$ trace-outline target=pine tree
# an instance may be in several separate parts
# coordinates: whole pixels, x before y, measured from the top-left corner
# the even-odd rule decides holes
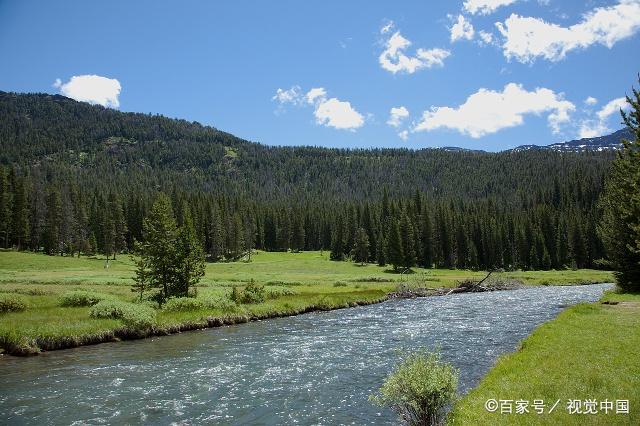
[[[380,230],[377,237],[376,254],[376,261],[379,266],[385,266],[387,262],[386,261],[386,242],[382,230]]]
[[[222,259],[225,253],[225,238],[223,233],[222,216],[216,202],[210,224],[209,234],[210,246],[210,250],[209,254],[212,261],[216,262]]]
[[[195,285],[199,282],[205,271],[204,253],[201,245],[194,228],[191,212],[187,205],[183,205],[183,224],[180,228],[177,235],[175,255],[175,276],[170,289],[172,296],[183,297],[188,297],[190,289],[195,289]]]
[[[416,261],[416,257],[414,245],[414,233],[413,226],[409,217],[406,212],[402,214],[400,222],[400,237],[402,248],[402,261],[401,266],[408,268],[415,266]]]
[[[291,245],[292,251],[297,252],[304,250],[305,240],[304,219],[298,215],[295,215],[293,222],[293,230],[291,238]]]
[[[344,235],[344,229],[341,215],[338,215],[335,224],[335,228],[332,235],[331,246],[330,260],[339,261],[344,260],[345,256]]]
[[[396,272],[400,266],[403,266],[405,258],[403,251],[403,243],[401,237],[399,222],[393,219],[389,225],[389,230],[387,238],[386,251],[386,261],[393,266]]]
[[[633,96],[627,96],[627,101],[632,109],[627,113],[622,112],[623,121],[633,132],[635,140],[623,142],[624,147],[619,153],[613,164],[605,186],[605,191],[600,200],[600,206],[603,211],[602,219],[598,229],[611,262],[616,271],[616,278],[618,286],[627,291],[640,291],[640,91],[633,88]]]
[[[356,231],[354,245],[352,251],[352,256],[354,261],[362,264],[363,265],[368,261],[369,255],[369,240],[368,236],[366,232],[363,228],[358,228]]]
[[[60,230],[62,222],[62,216],[61,205],[62,205],[60,192],[55,188],[49,188],[47,199],[47,210],[44,241],[44,252],[50,255],[53,255],[62,251],[62,244]]]
[[[137,247],[145,267],[144,271],[141,276],[136,272],[136,282],[144,281],[153,292],[151,298],[161,305],[170,296],[174,281],[177,274],[176,267],[176,253],[177,227],[170,199],[166,194],[160,193],[156,199],[148,215],[143,222],[143,240]]]
[[[425,209],[421,217],[422,221],[421,232],[421,252],[419,257],[420,265],[424,268],[433,268],[433,246],[432,227],[429,212]]]
[[[28,244],[30,227],[29,218],[29,213],[28,192],[24,178],[16,177],[13,183],[13,217],[11,222],[12,228],[12,238],[18,250],[21,250],[24,246]]]
[[[12,194],[10,190],[8,177],[5,173],[4,168],[0,167],[0,244],[6,248],[9,246],[9,239],[11,232],[11,225],[12,217],[11,213],[12,209]]]

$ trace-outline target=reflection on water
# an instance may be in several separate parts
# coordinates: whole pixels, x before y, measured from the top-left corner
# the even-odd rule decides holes
[[[397,360],[397,351],[439,344],[446,359],[461,369],[460,390],[464,392],[477,383],[501,353],[514,350],[518,342],[536,326],[553,317],[567,304],[597,300],[608,284],[575,287],[543,287],[504,292],[465,294],[410,300],[392,301],[380,304],[186,333],[174,336],[101,345],[48,353],[26,359],[0,356],[0,419],[9,424],[136,423],[161,424],[368,424],[392,423],[394,418],[391,412],[372,406],[367,397],[378,388]]]

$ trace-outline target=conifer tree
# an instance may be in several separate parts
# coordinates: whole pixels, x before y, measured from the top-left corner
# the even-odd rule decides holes
[[[398,271],[399,266],[403,266],[405,259],[403,251],[403,243],[401,237],[400,227],[398,221],[392,220],[389,225],[389,230],[387,238],[386,251],[386,261],[393,266],[394,270]]]
[[[61,243],[62,245],[60,230],[61,232],[62,216],[61,206],[62,204],[60,192],[57,189],[52,187],[49,190],[47,198],[47,210],[44,241],[44,252],[50,255],[53,255],[62,251]]]
[[[343,227],[342,216],[338,215],[337,220],[336,218],[335,228],[332,235],[331,247],[330,260],[339,261],[344,260],[345,256],[344,235],[344,231]]]
[[[359,263],[363,265],[368,261],[369,255],[369,240],[368,236],[366,232],[363,228],[358,228],[356,231],[354,245],[352,251],[352,257],[354,261]]]
[[[632,130],[634,140],[624,141],[622,150],[618,153],[606,182],[604,193],[600,201],[600,206],[603,211],[602,220],[598,229],[612,264],[616,271],[616,278],[618,286],[627,291],[640,291],[640,91],[633,88],[633,95],[626,98],[631,108],[628,113],[621,111],[624,123]]]
[[[406,212],[402,214],[400,221],[400,237],[402,249],[402,261],[401,266],[408,268],[415,266],[416,261],[416,257],[414,245],[414,233],[413,226],[409,217]]]
[[[156,199],[148,215],[143,221],[143,239],[138,246],[138,250],[142,259],[143,271],[136,271],[137,283],[143,282],[154,292],[150,297],[161,306],[166,299],[172,295],[171,291],[177,274],[176,267],[176,253],[177,227],[170,199],[166,194],[160,193]]]
[[[10,190],[8,177],[5,173],[4,168],[0,166],[0,244],[6,248],[9,246],[9,239],[11,232],[11,225],[12,217],[11,213],[12,209],[12,194]]]
[[[190,289],[195,289],[195,285],[199,282],[205,271],[204,253],[194,227],[191,213],[187,205],[183,205],[183,224],[179,229],[177,234],[175,256],[175,276],[171,286],[171,295],[179,297],[188,297]]]
[[[379,266],[385,266],[387,262],[386,261],[386,242],[382,230],[380,230],[377,237],[376,254],[376,261]]]

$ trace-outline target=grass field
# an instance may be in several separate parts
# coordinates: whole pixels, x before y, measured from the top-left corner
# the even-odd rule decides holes
[[[205,276],[198,288],[198,297],[224,296],[229,294],[233,285],[243,286],[251,279],[262,285],[291,289],[295,294],[278,297],[258,304],[242,304],[230,310],[215,309],[172,312],[161,310],[157,312],[157,333],[205,327],[211,324],[211,318],[227,319],[231,322],[244,322],[249,319],[296,314],[315,309],[332,309],[383,300],[401,282],[423,287],[450,287],[460,280],[483,277],[485,273],[462,270],[427,270],[415,268],[411,274],[396,274],[376,265],[361,266],[348,262],[332,262],[328,260],[328,252],[278,253],[257,252],[249,262],[207,264]],[[120,320],[90,318],[87,307],[59,307],[60,295],[71,289],[79,289],[107,294],[125,301],[133,301],[136,295],[130,291],[134,268],[131,258],[123,255],[107,265],[104,259],[56,257],[39,254],[5,251],[0,253],[0,294],[20,294],[27,303],[26,311],[0,314],[0,346],[12,352],[18,349],[28,352],[39,348],[50,349],[115,339],[125,333],[117,333],[124,326]],[[503,277],[518,279],[527,284],[574,284],[594,282],[610,282],[612,278],[610,272],[589,270],[535,271],[503,273]]]
[[[521,343],[521,348],[517,352],[503,356],[476,388],[471,391],[457,403],[451,416],[453,424],[493,425],[498,424],[558,424],[567,425],[594,424],[640,424],[640,294],[619,294],[609,291],[600,301],[619,304],[580,304],[566,310],[555,319],[543,325]],[[510,400],[515,408],[515,400],[529,401],[542,400],[548,405],[544,414],[537,414],[530,405],[528,414],[511,414],[491,413],[484,408],[488,399]],[[567,408],[569,399],[582,401],[582,412],[586,410],[584,400],[596,400],[598,414],[570,414]],[[629,400],[629,414],[616,414],[616,400]],[[599,404],[606,400],[613,401],[613,410],[606,414]],[[547,413],[559,399],[560,403],[553,412]]]

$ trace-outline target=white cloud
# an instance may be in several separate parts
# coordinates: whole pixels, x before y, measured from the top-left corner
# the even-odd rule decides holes
[[[478,34],[479,34],[480,39],[481,43],[479,44],[492,44],[493,40],[493,34],[485,31],[484,30],[480,30]]]
[[[336,128],[336,129],[353,130],[364,126],[364,117],[351,106],[350,102],[345,101],[341,101],[336,98],[320,101],[317,105],[314,113],[317,123],[323,125]]]
[[[458,15],[457,20],[450,28],[450,37],[451,43],[461,39],[472,40],[474,36],[475,31],[473,25],[462,15]]]
[[[295,106],[314,105],[314,115],[317,123],[323,125],[337,129],[354,130],[364,125],[364,117],[352,107],[350,103],[336,98],[327,99],[327,91],[323,88],[312,88],[307,93],[303,93],[300,87],[296,85],[287,90],[277,89],[276,93],[271,99],[277,101],[281,107],[286,104],[290,104]]]
[[[404,130],[398,133],[399,138],[403,140],[403,141],[407,141],[409,136],[409,132],[406,130]]]
[[[417,50],[415,56],[409,56],[404,52],[413,44],[401,35],[399,31],[395,31],[384,43],[385,50],[379,55],[379,62],[382,68],[392,73],[405,72],[411,74],[421,69],[444,65],[444,59],[450,55],[449,51],[437,48],[431,49],[425,49],[421,48]],[[394,27],[392,22],[381,29],[382,34],[389,33]]]
[[[291,104],[298,105],[301,101],[301,90],[300,86],[295,85],[288,89],[284,89],[278,88],[275,95],[271,99],[278,102],[281,104]]]
[[[53,83],[53,87],[57,88],[61,94],[78,101],[87,102],[93,104],[98,104],[106,107],[119,108],[119,97],[121,90],[121,86],[118,80],[96,75],[82,75],[80,76],[73,76],[68,82],[63,84],[59,78]]]
[[[307,103],[312,104],[318,99],[326,99],[326,90],[323,88],[311,88],[313,89],[309,90],[305,96]]]
[[[518,0],[466,0],[463,4],[463,9],[472,14],[479,14],[486,15],[492,13],[500,7],[503,6],[509,5],[516,2]]]
[[[621,97],[612,100],[605,105],[600,111],[598,111],[597,115],[600,120],[605,120],[614,114],[619,112],[621,108],[622,109],[626,109],[628,106],[628,104],[625,97]]]
[[[595,97],[589,96],[584,101],[585,104],[591,106],[597,104],[598,100]]]
[[[614,6],[596,8],[584,15],[580,23],[567,27],[545,22],[542,18],[522,17],[513,13],[504,23],[496,23],[497,28],[504,37],[503,50],[504,55],[509,59],[513,58],[523,63],[532,63],[539,57],[552,61],[562,60],[570,50],[584,49],[594,44],[601,44],[610,48],[617,42],[633,35],[640,29],[640,0],[622,0]]]
[[[546,88],[538,88],[533,91],[526,91],[520,84],[508,83],[501,92],[482,89],[468,97],[465,103],[456,108],[446,107],[434,107],[423,113],[422,120],[414,127],[413,131],[429,131],[441,128],[449,128],[476,138],[496,132],[502,129],[517,126],[524,123],[524,115],[529,114],[539,115],[548,112],[547,121],[554,132],[558,132],[561,124],[569,121],[569,114],[575,110],[574,104],[563,99],[563,95]]]
[[[583,120],[580,125],[579,134],[579,138],[591,138],[604,135],[612,131],[610,127],[608,126],[611,116],[617,114],[621,109],[625,110],[629,108],[629,104],[626,102],[626,98],[623,97],[617,98],[610,101],[597,112],[595,118]]]
[[[409,112],[407,108],[403,106],[395,107],[391,108],[390,113],[389,120],[388,118],[387,124],[393,127],[399,127],[404,119],[409,118]]]

